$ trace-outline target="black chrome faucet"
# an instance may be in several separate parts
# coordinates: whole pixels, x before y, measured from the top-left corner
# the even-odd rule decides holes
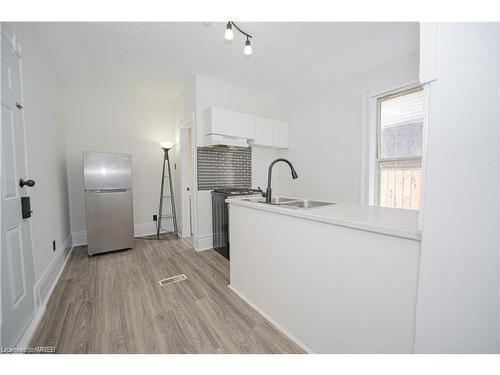
[[[272,169],[275,164],[280,161],[284,162],[288,164],[291,170],[291,174],[293,179],[297,179],[298,177],[293,165],[292,164],[289,160],[283,158],[279,158],[271,162],[271,163],[268,170],[268,185],[265,193],[261,194],[266,198],[266,203],[271,203],[272,193],[271,183],[272,177]]]

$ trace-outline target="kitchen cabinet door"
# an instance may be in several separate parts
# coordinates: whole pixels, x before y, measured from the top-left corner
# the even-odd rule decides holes
[[[273,121],[272,129],[273,137],[273,147],[283,149],[289,148],[290,138],[289,130],[289,126],[287,123],[280,121]]]
[[[255,122],[255,138],[253,143],[256,145],[262,146],[273,147],[273,121],[265,118],[260,117],[256,117]]]
[[[255,125],[255,116],[239,112],[221,108],[211,107],[204,112],[204,135],[215,134],[250,139],[254,139]]]

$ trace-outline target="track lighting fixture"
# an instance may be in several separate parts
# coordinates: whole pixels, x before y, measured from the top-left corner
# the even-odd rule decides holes
[[[231,21],[229,21],[226,26],[225,36],[225,40],[232,41],[234,37],[233,26],[238,31],[245,36],[246,36],[246,40],[244,50],[244,54],[249,57],[252,53],[252,47],[250,41],[251,37],[253,36],[249,34],[241,29],[235,22]]]

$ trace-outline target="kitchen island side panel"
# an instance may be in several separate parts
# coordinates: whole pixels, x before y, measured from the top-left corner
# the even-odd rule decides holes
[[[230,284],[232,288],[262,313],[305,346],[317,353],[413,353],[415,310],[420,241],[407,239],[328,224],[231,204],[230,227],[231,254],[230,273]]]

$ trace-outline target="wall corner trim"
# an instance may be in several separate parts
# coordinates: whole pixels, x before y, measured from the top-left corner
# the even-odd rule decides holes
[[[87,232],[85,231],[77,231],[71,233],[73,245],[74,247],[86,245],[87,243]]]
[[[206,235],[200,235],[202,236],[196,235],[194,237],[194,246],[195,250],[199,252],[200,251],[208,250],[213,248],[213,234],[210,234]]]
[[[437,80],[439,73],[439,23],[420,23],[420,54],[419,75],[420,83],[423,84]]]

